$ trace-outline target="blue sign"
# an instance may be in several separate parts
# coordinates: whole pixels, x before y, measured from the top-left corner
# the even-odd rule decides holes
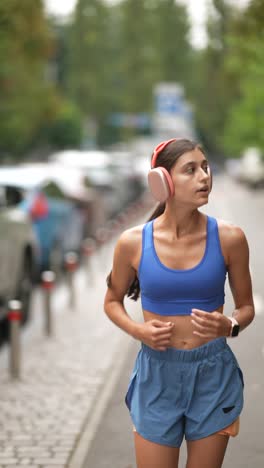
[[[156,95],[155,104],[155,109],[157,113],[164,114],[178,114],[183,112],[183,109],[184,105],[182,100],[181,97],[174,95],[170,93],[166,94],[167,93],[160,93]]]
[[[178,83],[170,82],[161,82],[154,86],[154,100],[155,112],[161,116],[166,114],[166,117],[178,115],[184,112],[185,101],[184,94],[184,90],[183,86]]]
[[[110,124],[111,125],[115,127],[125,127],[130,128],[147,129],[151,128],[152,123],[150,115],[146,113],[133,114],[127,113],[113,113],[109,115],[108,120]]]

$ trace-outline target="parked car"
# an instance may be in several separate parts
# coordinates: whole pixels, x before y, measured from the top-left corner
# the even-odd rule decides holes
[[[40,247],[38,275],[42,270],[51,269],[59,276],[63,270],[65,253],[69,251],[80,252],[83,235],[85,220],[83,214],[76,206],[72,200],[67,197],[55,179],[54,174],[51,170],[48,176],[48,168],[44,165],[26,165],[14,167],[2,167],[0,171],[0,186],[14,190],[18,193],[15,206],[18,213],[30,216],[34,232]]]
[[[2,341],[6,328],[7,323],[6,318],[8,301],[12,299],[19,299],[22,303],[22,324],[26,323],[29,318],[30,305],[30,301],[33,288],[33,282],[40,258],[40,252],[39,245],[30,220],[27,213],[22,210],[18,207],[22,200],[21,193],[15,187],[2,185],[0,181],[0,287],[0,332]]]
[[[84,151],[76,150],[68,150],[55,153],[50,156],[50,161],[69,167],[79,168],[85,176],[86,184],[89,187],[97,190],[102,200],[101,207],[104,211],[104,215],[107,220],[112,218],[121,212],[129,202],[135,199],[136,195],[141,189],[141,180],[138,174],[134,173],[133,168],[127,154],[119,152],[108,152],[97,150]]]
[[[123,200],[126,205],[136,200],[144,191],[146,187],[145,181],[142,175],[140,164],[141,162],[141,158],[139,158],[134,154],[130,151],[110,151],[111,161],[109,167],[119,180],[123,190],[124,195]]]
[[[28,170],[33,171],[37,170],[42,172],[42,178],[46,173],[46,180],[54,182],[63,193],[64,197],[68,200],[72,202],[79,216],[79,220],[81,224],[82,238],[95,236],[96,230],[102,225],[101,221],[102,213],[97,213],[100,208],[100,197],[98,193],[94,188],[89,186],[84,175],[80,169],[55,163],[49,162],[50,163],[26,164],[22,166]]]
[[[240,180],[248,185],[252,188],[257,188],[264,185],[264,165],[260,149],[255,147],[248,147],[243,153],[240,160]]]
[[[251,188],[256,188],[264,186],[264,162],[259,148],[249,147],[245,149],[240,158],[236,159],[228,159],[226,162],[225,167],[228,174],[234,179],[249,186]]]
[[[235,180],[240,181],[241,169],[241,163],[240,159],[236,158],[237,159],[231,158],[229,159],[227,159],[225,163],[225,169],[228,175]]]
[[[109,165],[111,158],[107,152],[96,150],[91,151],[69,150],[64,150],[51,155],[49,159],[52,162],[63,165],[64,167],[73,168],[77,168],[82,171],[85,181],[86,186],[97,191],[100,202],[100,210],[102,214],[101,224],[103,224],[121,210],[122,206],[122,198],[116,178],[109,169]]]

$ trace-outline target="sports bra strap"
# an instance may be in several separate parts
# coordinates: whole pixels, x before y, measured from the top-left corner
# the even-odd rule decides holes
[[[144,225],[143,232],[142,245],[142,249],[152,248],[152,227],[154,220],[148,222]]]

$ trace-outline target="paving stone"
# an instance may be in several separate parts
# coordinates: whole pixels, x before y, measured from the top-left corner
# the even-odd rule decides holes
[[[58,464],[55,464],[51,465],[43,465],[39,468],[65,468],[65,465],[63,464],[64,465],[60,464],[62,465]]]
[[[33,466],[36,465],[44,465],[46,468],[46,465],[50,464],[57,465],[62,465],[67,463],[67,457],[53,458],[54,457],[47,458],[43,458],[40,457],[33,459],[32,464],[33,462]]]
[[[43,298],[40,289],[34,294],[31,321],[23,330],[21,336],[21,378],[15,382],[9,375],[9,349],[6,345],[0,352],[0,468],[8,468],[12,466],[24,468],[65,468],[75,448],[86,421],[104,384],[105,375],[110,369],[123,332],[113,325],[103,312],[103,301],[105,290],[105,277],[110,269],[113,243],[105,253],[103,270],[97,259],[97,266],[95,287],[87,284],[86,272],[81,270],[77,272],[75,280],[77,303],[76,310],[70,310],[68,304],[68,291],[64,284],[58,287],[52,298],[52,312],[54,335],[48,339],[43,333]]]
[[[8,465],[10,464],[14,464],[18,462],[18,459],[16,458],[4,457],[0,456],[0,464]]]

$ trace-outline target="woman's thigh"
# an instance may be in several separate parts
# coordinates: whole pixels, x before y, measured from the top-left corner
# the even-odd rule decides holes
[[[179,453],[180,449],[178,448],[170,447],[151,442],[141,436],[135,432],[134,435],[136,458],[137,464],[137,468],[178,468]]]
[[[187,441],[187,449],[188,455],[186,468],[221,468],[229,439],[229,437],[217,434],[212,435],[195,441]]]

